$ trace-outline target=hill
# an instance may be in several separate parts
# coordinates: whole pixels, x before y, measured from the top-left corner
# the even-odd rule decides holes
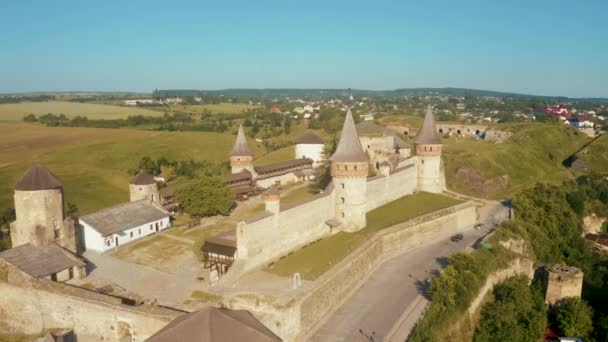
[[[575,152],[590,139],[570,126],[554,124],[527,123],[500,127],[514,133],[512,137],[504,142],[499,143],[480,141],[469,138],[453,138],[445,139],[444,155],[445,169],[448,188],[462,193],[489,198],[500,198],[511,195],[518,191],[533,186],[537,181],[555,183],[572,177],[570,171],[562,165],[562,161]]]
[[[91,119],[116,119],[125,118],[129,115],[162,116],[163,112],[134,107],[125,107],[101,104],[71,102],[59,101],[49,101],[47,102],[28,102],[0,104],[0,121],[21,121],[23,117],[31,113],[38,115],[52,113],[57,115],[64,114],[69,118],[77,116],[85,116]]]
[[[461,88],[444,87],[442,88],[403,88],[392,90],[377,90],[355,89],[351,90],[352,94],[357,97],[373,96],[386,97],[421,96],[475,96],[508,98],[527,99],[554,99],[562,101],[576,100],[577,101],[608,102],[608,98],[571,98],[563,96],[542,96],[530,94],[523,94],[507,92]],[[344,97],[348,96],[348,89],[312,89],[280,88],[252,89],[238,89],[208,90],[177,89],[159,90],[158,92],[164,96],[191,96],[210,95],[238,97],[268,97],[272,98],[281,97]]]
[[[593,141],[588,146],[577,152],[575,156],[577,161],[574,162],[574,169],[582,168],[594,173],[604,174],[608,174],[608,135],[604,134]]]

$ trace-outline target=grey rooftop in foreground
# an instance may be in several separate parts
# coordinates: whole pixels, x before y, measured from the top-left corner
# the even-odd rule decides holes
[[[186,314],[175,319],[162,329],[149,338],[147,342],[210,342],[233,341],[264,342],[283,341],[279,337],[261,323],[250,313],[244,310],[231,310],[223,308],[206,307],[200,310]]]
[[[140,200],[123,204],[106,209],[87,215],[80,217],[80,221],[85,223],[97,231],[103,236],[107,236],[132,228],[168,217],[169,213],[157,205],[146,200]]]
[[[355,125],[350,108],[348,109],[338,145],[334,154],[331,156],[330,161],[335,162],[368,162],[368,155],[363,151]]]
[[[241,126],[240,124],[236,140],[232,150],[230,154],[230,156],[253,156],[253,154],[248,145],[242,124]]]
[[[34,191],[54,189],[62,188],[63,185],[60,179],[49,171],[46,167],[37,162],[35,162],[17,182],[14,187],[15,190],[24,191]]]
[[[425,144],[433,145],[442,144],[440,139],[437,136],[435,132],[435,123],[432,111],[431,105],[428,105],[425,116],[424,121],[420,133],[416,139],[415,143],[420,145]]]
[[[43,246],[35,246],[28,243],[7,250],[0,253],[0,258],[15,266],[24,272],[34,277],[42,277],[57,273],[66,269],[77,266],[85,266],[83,262],[74,257],[69,256],[69,252],[54,244]]]

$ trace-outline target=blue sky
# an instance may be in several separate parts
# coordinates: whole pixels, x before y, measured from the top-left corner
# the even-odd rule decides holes
[[[53,1],[1,0],[0,5],[0,92],[71,90],[109,91],[150,91],[154,88],[207,89],[242,88],[337,88],[388,89],[414,87],[460,87],[550,95],[608,97],[608,0],[416,1],[263,1],[94,1]]]

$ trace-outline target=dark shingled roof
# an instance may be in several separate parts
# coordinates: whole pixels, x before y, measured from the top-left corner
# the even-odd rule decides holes
[[[241,126],[240,124],[236,140],[232,150],[230,154],[230,156],[253,156],[253,154],[248,145],[242,124]]]
[[[130,183],[130,184],[137,185],[145,185],[156,184],[156,182],[153,176],[148,173],[144,170],[139,170],[139,171],[132,179]]]
[[[324,142],[319,136],[314,133],[309,131],[296,140],[296,144],[324,144]]]
[[[224,181],[228,183],[238,181],[246,180],[250,180],[252,177],[251,173],[247,170],[243,169],[243,170],[237,173],[225,175],[224,177]]]
[[[84,266],[85,264],[67,251],[56,245],[36,246],[29,244],[20,245],[0,253],[0,258],[15,266],[24,272],[34,277],[44,277],[64,270],[76,266]]]
[[[431,105],[428,105],[425,116],[424,121],[420,133],[416,139],[416,144],[441,144],[440,140],[437,136],[435,130],[435,122],[433,116]]]
[[[14,187],[15,190],[24,191],[33,191],[53,189],[63,188],[61,180],[53,174],[45,167],[38,163],[34,163],[18,181]]]
[[[348,109],[344,123],[340,139],[337,147],[335,153],[331,156],[330,161],[335,162],[368,162],[368,155],[363,151],[350,109]]]
[[[107,236],[119,232],[168,217],[169,213],[160,207],[146,200],[126,203],[99,211],[79,218],[79,220],[85,223],[98,232],[103,236]]]
[[[265,342],[282,341],[282,339],[275,334],[261,323],[250,313],[244,310],[231,310],[223,308],[207,307],[200,310],[186,314],[175,319],[162,329],[150,337],[146,342],[217,342],[232,341]]]
[[[313,160],[309,158],[302,158],[280,162],[275,163],[266,165],[259,166],[255,166],[255,171],[259,174],[263,174],[278,171],[284,169],[288,169],[308,165],[312,165]]]

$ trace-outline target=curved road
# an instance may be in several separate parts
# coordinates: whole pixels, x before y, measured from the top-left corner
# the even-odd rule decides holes
[[[414,324],[422,317],[426,301],[422,296],[427,277],[444,267],[448,257],[455,252],[462,251],[488,232],[488,229],[508,218],[508,209],[500,203],[494,202],[480,208],[480,221],[486,225],[486,229],[463,231],[464,239],[456,243],[447,239],[433,242],[427,245],[406,252],[382,264],[351,297],[327,319],[325,323],[312,337],[311,341],[381,341],[385,340],[404,341]],[[393,333],[392,338],[388,339],[389,333]]]

